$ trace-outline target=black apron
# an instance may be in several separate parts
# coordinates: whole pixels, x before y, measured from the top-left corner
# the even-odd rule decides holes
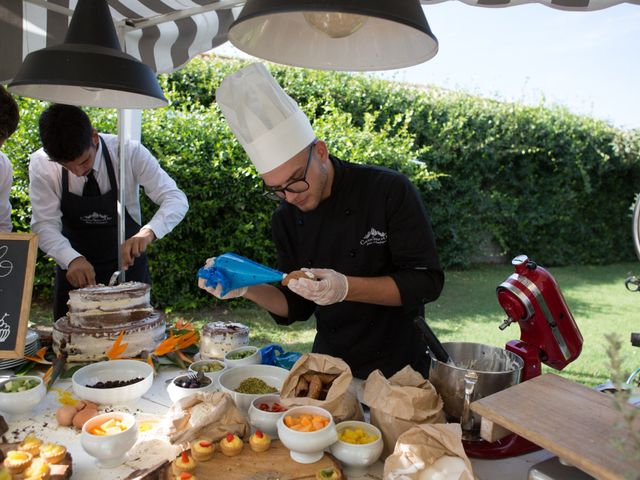
[[[107,284],[111,276],[118,268],[118,226],[117,209],[118,191],[114,168],[109,152],[102,138],[100,140],[111,187],[108,192],[100,195],[83,197],[69,192],[68,183],[68,171],[63,167],[62,174],[62,195],[61,199],[62,225],[62,234],[69,240],[72,247],[87,259],[93,265],[96,275],[96,283]],[[68,310],[69,291],[75,288],[67,281],[66,272],[57,265],[54,292],[54,321],[65,316]],[[151,283],[146,253],[142,253],[126,271],[126,280]],[[129,238],[137,233],[141,227],[125,210],[125,239]]]

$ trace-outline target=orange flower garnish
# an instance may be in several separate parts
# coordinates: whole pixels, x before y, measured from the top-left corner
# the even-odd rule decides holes
[[[126,349],[129,343],[121,343],[124,336],[124,330],[122,330],[107,353],[108,360],[114,360],[120,358]]]
[[[158,356],[162,356],[168,353],[184,349],[198,342],[198,334],[194,330],[187,333],[178,335],[171,333],[169,337],[166,339],[155,349],[154,354]]]
[[[38,350],[35,354],[35,356],[24,356],[25,359],[38,363],[46,365],[50,365],[53,363],[49,361],[47,361],[44,357],[44,356],[47,350],[47,347],[42,347],[42,348]]]
[[[182,320],[183,319],[178,319],[175,323],[175,329],[178,330],[188,330],[193,331],[195,328],[191,322]]]

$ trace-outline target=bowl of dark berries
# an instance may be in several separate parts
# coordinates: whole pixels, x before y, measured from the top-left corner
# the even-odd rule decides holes
[[[201,371],[197,372],[191,372],[177,376],[171,381],[167,387],[167,391],[172,402],[174,403],[183,398],[202,392],[211,392],[216,391],[216,387],[214,381],[208,377]]]
[[[133,360],[110,360],[91,364],[81,368],[72,375],[73,392],[82,399],[101,404],[118,405],[132,403],[140,399],[152,386],[154,373],[152,367],[143,361]]]

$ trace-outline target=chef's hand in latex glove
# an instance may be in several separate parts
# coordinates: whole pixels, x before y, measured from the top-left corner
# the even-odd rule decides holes
[[[206,285],[206,279],[200,278],[198,280],[198,285],[200,288],[205,290],[219,299],[226,300],[234,298],[241,297],[247,292],[247,287],[244,287],[227,292],[225,296],[221,294],[222,287],[220,283],[214,288]],[[206,260],[204,267],[209,269],[213,264],[216,257],[213,257]]]
[[[348,281],[346,276],[332,269],[308,269],[304,268],[301,270],[311,272],[315,277],[315,279],[300,278],[289,281],[288,288],[295,293],[319,305],[325,306],[341,302],[346,298],[348,291]]]

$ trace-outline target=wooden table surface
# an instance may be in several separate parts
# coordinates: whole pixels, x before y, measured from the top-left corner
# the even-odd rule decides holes
[[[615,427],[622,420],[621,413],[615,408],[613,396],[599,392],[554,374],[545,374],[479,400],[471,404],[471,409],[483,417],[483,422],[488,420],[537,444],[598,479],[613,480],[636,477],[640,471],[640,465],[631,463],[613,442],[618,441],[629,444],[630,429]],[[633,429],[640,430],[640,415]]]

